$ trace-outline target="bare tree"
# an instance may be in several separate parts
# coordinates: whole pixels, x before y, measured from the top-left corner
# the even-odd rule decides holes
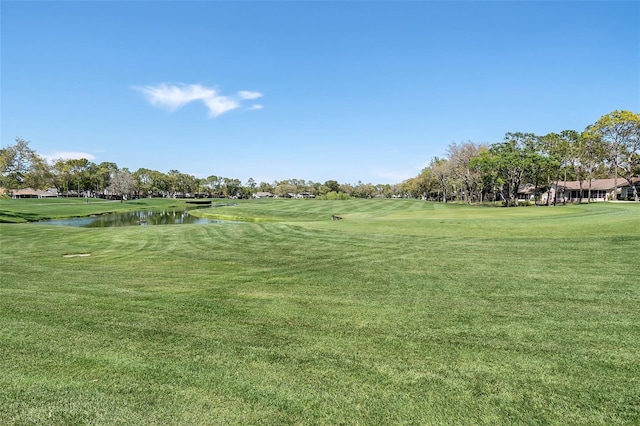
[[[128,170],[124,169],[123,170],[116,172],[113,177],[110,185],[107,189],[107,191],[120,197],[121,201],[128,197],[136,191],[137,185],[136,179],[134,177]]]
[[[471,167],[471,163],[472,159],[478,156],[482,151],[488,149],[483,145],[478,145],[470,141],[459,144],[454,143],[448,146],[447,151],[451,176],[453,180],[458,182],[462,193],[462,200],[470,204],[474,199],[481,198],[477,195],[479,183],[481,177],[480,173],[475,168]]]

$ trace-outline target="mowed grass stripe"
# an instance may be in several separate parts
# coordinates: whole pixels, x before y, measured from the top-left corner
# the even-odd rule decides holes
[[[0,423],[196,424],[379,423],[458,424],[631,424],[639,418],[639,324],[637,275],[624,253],[639,253],[640,231],[634,226],[636,210],[629,207],[570,206],[559,213],[543,208],[527,208],[506,220],[501,210],[389,200],[370,200],[342,205],[346,220],[330,221],[326,213],[337,209],[321,204],[314,213],[312,200],[287,200],[284,221],[263,213],[270,221],[224,225],[78,229],[25,225],[2,225],[0,297],[2,355],[0,368],[9,373],[0,378]],[[502,222],[506,232],[482,232],[483,225]],[[62,258],[62,253],[91,252],[88,258]],[[592,221],[605,231],[591,233]],[[385,217],[375,217],[378,205]]]

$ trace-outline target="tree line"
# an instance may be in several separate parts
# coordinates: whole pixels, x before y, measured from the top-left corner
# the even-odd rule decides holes
[[[555,184],[570,181],[578,181],[588,194],[587,200],[591,199],[590,185],[593,179],[613,177],[615,186],[625,181],[629,184],[634,201],[638,201],[639,195],[633,179],[640,176],[640,116],[634,112],[617,110],[603,116],[595,123],[586,127],[583,131],[565,130],[540,136],[532,133],[514,132],[506,133],[503,141],[488,145],[469,142],[449,145],[446,156],[433,158],[428,166],[417,176],[404,182],[404,192],[416,197],[446,202],[453,200],[468,202],[501,201],[507,206],[517,205],[519,192],[525,184],[532,186],[533,197],[536,201]],[[546,204],[556,203],[557,198],[547,197]]]
[[[329,180],[322,183],[297,179],[258,183],[250,177],[244,184],[238,179],[213,175],[201,179],[174,169],[166,173],[144,168],[132,172],[112,162],[94,163],[86,159],[57,159],[50,163],[29,147],[29,142],[17,137],[14,144],[0,149],[0,186],[10,193],[21,188],[45,189],[54,187],[61,196],[110,197],[197,197],[248,198],[259,192],[268,193],[281,197],[306,196],[333,199],[356,197],[361,198],[386,197],[411,197],[444,202],[459,201],[470,203],[501,202],[508,206],[517,205],[518,192],[525,183],[533,186],[533,194],[536,200],[554,184],[571,180],[589,183],[595,178],[610,177],[628,182],[633,191],[633,197],[637,202],[640,197],[632,180],[640,174],[640,114],[617,110],[603,116],[595,123],[581,131],[565,130],[540,136],[531,133],[507,132],[503,141],[491,144],[478,144],[471,142],[449,144],[445,156],[435,158],[416,176],[397,184],[345,183]],[[546,204],[556,202],[547,196]]]
[[[25,188],[42,189],[55,188],[59,196],[72,197],[98,197],[102,198],[143,197],[201,197],[224,198],[249,198],[259,192],[267,193],[281,197],[298,196],[302,194],[307,196],[331,198],[357,197],[368,198],[378,195],[391,197],[394,193],[394,186],[388,184],[382,185],[375,185],[359,182],[355,185],[341,184],[335,180],[329,180],[323,183],[296,179],[289,179],[271,182],[257,182],[251,177],[244,183],[239,179],[213,175],[206,178],[198,178],[192,175],[175,170],[166,173],[146,168],[140,168],[133,172],[126,168],[119,168],[117,164],[112,162],[102,162],[97,164],[87,159],[57,159],[49,163],[29,146],[29,141],[17,137],[14,144],[0,149],[0,187],[10,194],[14,191]]]

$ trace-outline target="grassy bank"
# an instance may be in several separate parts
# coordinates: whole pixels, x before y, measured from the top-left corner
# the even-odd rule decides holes
[[[84,229],[25,224],[0,224],[0,424],[603,424],[632,424],[640,422],[640,293],[637,256],[640,251],[640,205],[612,204],[511,209],[436,204],[407,200],[258,200],[198,212],[213,217],[251,218],[253,223]],[[32,214],[49,216],[46,205]],[[7,200],[0,203],[2,215],[8,211]],[[345,220],[330,221],[331,214],[341,215]]]

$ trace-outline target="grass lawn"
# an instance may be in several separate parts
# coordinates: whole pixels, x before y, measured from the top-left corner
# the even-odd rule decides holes
[[[496,208],[428,203],[412,200],[253,200],[233,206],[199,210],[198,215],[247,223],[107,228],[76,228],[18,223],[0,225],[0,424],[176,424],[396,424],[437,425],[556,424],[613,425],[640,424],[640,205],[606,203],[557,207]],[[0,200],[0,221],[49,218],[182,203],[173,199],[87,205],[84,200]],[[330,221],[332,213],[345,219]]]

